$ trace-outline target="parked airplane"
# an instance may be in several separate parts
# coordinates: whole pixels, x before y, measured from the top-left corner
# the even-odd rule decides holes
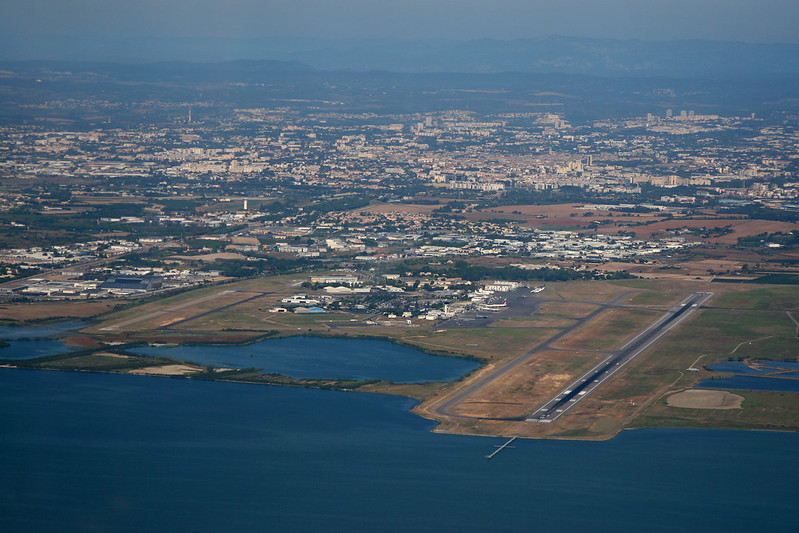
[[[478,310],[483,311],[498,311],[508,306],[507,301],[502,302],[504,303],[498,304],[484,303],[478,305]]]

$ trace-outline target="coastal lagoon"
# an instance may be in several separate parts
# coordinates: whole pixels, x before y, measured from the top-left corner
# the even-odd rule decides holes
[[[789,372],[790,370],[799,369],[799,362],[791,361],[759,361],[757,369],[738,361],[726,361],[708,366],[708,370],[736,374],[729,377],[706,379],[697,384],[696,388],[744,390],[755,390],[789,392],[799,392],[799,379],[797,379],[797,372]]]
[[[78,321],[72,321],[31,327],[0,326],[0,339],[6,345],[0,345],[0,359],[22,360],[66,353],[73,350],[55,338],[69,331],[79,329],[86,326],[86,322]]]
[[[0,347],[0,359],[22,360],[61,354],[73,351],[61,341],[50,339],[25,339],[23,340],[14,340],[6,341],[6,346]]]
[[[263,373],[275,373],[298,379],[312,379],[316,378],[350,380],[380,379],[401,383],[419,383],[431,381],[452,381],[479,367],[478,363],[463,358],[428,355],[418,350],[398,345],[385,340],[367,339],[327,338],[297,336],[287,338],[271,339],[244,346],[212,346],[142,347],[130,351],[140,355],[169,357],[209,366],[233,368],[261,368]]]
[[[711,379],[700,381],[695,388],[705,389],[748,390],[777,391],[780,392],[799,392],[799,379],[795,379],[797,376],[786,376],[794,379],[741,375],[737,375],[726,378]]]
[[[706,366],[709,370],[717,372],[725,372],[739,374],[748,374],[759,375],[771,373],[784,370],[799,370],[799,362],[795,361],[755,361],[757,367],[750,366],[740,361],[725,361],[713,364]]]
[[[82,321],[69,321],[36,326],[25,327],[7,326],[0,326],[0,339],[6,340],[17,339],[40,339],[54,337],[65,333],[69,331],[76,330],[87,326],[87,323]]]

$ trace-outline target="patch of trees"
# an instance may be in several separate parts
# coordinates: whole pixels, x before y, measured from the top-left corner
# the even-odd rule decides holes
[[[318,202],[310,205],[304,209],[309,212],[313,210],[321,214],[336,211],[344,211],[367,206],[370,202],[370,197],[363,195],[356,196],[350,196]]]
[[[219,270],[223,276],[240,278],[247,277],[251,277],[263,274],[270,274],[274,275],[300,271],[310,264],[305,258],[291,259],[266,257],[253,260],[219,260],[209,264],[206,268],[208,270]]]
[[[725,209],[724,212],[729,213],[746,215],[750,219],[778,221],[787,221],[792,222],[799,221],[799,211],[794,211],[773,209],[755,205],[746,205]]]
[[[771,243],[778,244],[786,248],[792,248],[799,245],[799,231],[794,230],[788,233],[778,232],[769,234],[763,233],[756,235],[742,237],[738,238],[738,245],[742,247],[760,247],[767,243]]]
[[[157,203],[164,206],[164,211],[171,213],[193,213],[197,207],[204,205],[205,202],[201,200],[185,199],[164,199],[166,200],[159,199]]]
[[[533,270],[522,269],[517,267],[508,267],[502,268],[472,265],[465,261],[456,261],[453,266],[437,273],[450,277],[457,277],[467,281],[477,281],[485,279],[493,279],[505,281],[525,281],[529,280],[546,281],[569,281],[583,278],[583,274],[570,269],[557,269],[545,268]]]

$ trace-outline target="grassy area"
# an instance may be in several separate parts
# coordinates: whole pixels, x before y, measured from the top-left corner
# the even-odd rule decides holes
[[[331,326],[342,325],[349,325],[352,319],[363,320],[364,317],[346,313],[299,314],[289,313],[269,313],[258,309],[258,303],[262,301],[258,299],[226,310],[222,313],[217,313],[181,324],[181,329],[194,330],[215,330],[220,329],[263,330],[275,329],[287,332],[294,332],[298,330],[313,331],[322,331],[329,330]]]
[[[788,287],[760,288],[752,290],[746,290],[726,293],[718,297],[712,304],[714,307],[734,309],[792,310],[799,307],[799,287],[792,286]]]
[[[681,374],[701,356],[700,366],[729,358],[752,357],[777,360],[795,356],[799,343],[794,334],[794,326],[784,313],[773,311],[728,311],[711,309],[701,311],[697,317],[662,339],[653,351],[639,357],[627,372],[617,377],[599,393],[602,398],[617,400],[644,397],[680,378]],[[674,387],[690,386],[703,376],[697,373],[685,373]]]
[[[114,309],[120,302],[119,300],[98,300],[100,301],[62,302],[51,302],[17,303],[0,305],[0,320],[7,320],[19,323],[31,322],[35,323],[43,320],[77,318],[88,318],[106,313]]]
[[[621,287],[636,289],[645,289],[652,290],[657,289],[657,283],[653,281],[647,280],[643,280],[632,279],[628,280],[618,280],[607,282]]]
[[[667,306],[674,305],[686,297],[685,293],[665,292],[654,292],[643,292],[635,294],[629,299],[628,303],[632,305],[651,306]]]
[[[540,315],[536,313],[531,317],[512,317],[499,319],[491,323],[488,327],[495,328],[501,328],[505,327],[516,328],[565,328],[575,323],[574,319],[551,316]]]
[[[246,344],[270,336],[277,334],[274,330],[266,331],[167,331],[151,331],[124,333],[116,333],[103,338],[109,342],[128,343],[153,343],[176,344],[207,344],[211,345],[226,344]]]
[[[434,330],[429,327],[388,327],[353,325],[332,330],[315,332],[316,334],[348,337],[353,338],[383,338],[433,354],[455,356],[463,356],[486,360],[498,358],[514,357],[525,353],[557,332],[557,329],[539,328],[488,328],[441,330]]]
[[[697,317],[663,340],[653,354],[646,360],[670,361],[676,358],[683,360],[694,359],[700,355],[706,355],[709,359],[716,358],[720,359],[744,357],[756,355],[766,359],[781,359],[787,356],[794,357],[799,346],[799,342],[794,333],[795,326],[785,313],[777,311],[732,311],[709,309],[701,311]]]
[[[590,304],[575,302],[567,302],[546,302],[541,304],[533,316],[548,316],[564,318],[574,318],[572,319],[583,318],[598,308],[598,306]]]
[[[565,337],[557,343],[557,347],[574,350],[606,350],[617,349],[657,319],[663,313],[642,309],[610,309],[601,313]]]
[[[610,300],[629,290],[628,288],[614,283],[601,281],[581,281],[577,282],[561,282],[548,284],[548,288],[554,289],[558,295],[567,300],[578,301],[605,302]]]
[[[151,322],[157,318],[163,318],[169,309],[176,308],[202,298],[210,297],[227,289],[219,286],[213,286],[186,292],[173,296],[133,306],[121,311],[113,312],[103,317],[102,321],[83,330],[88,333],[94,333],[101,332],[106,328],[119,325],[133,320],[137,320],[143,317],[152,317],[152,319],[146,319],[139,322],[136,328],[128,327],[124,329],[141,329],[145,327],[141,322]],[[191,310],[189,305],[186,309]]]
[[[732,391],[744,397],[741,409],[718,410],[679,408],[667,405],[665,397],[656,401],[638,418],[629,427],[642,428],[679,427],[695,427],[745,429],[794,430],[799,429],[799,396],[795,393],[763,391]]]
[[[151,366],[174,364],[173,360],[162,357],[130,356],[121,356],[116,354],[90,353],[77,354],[72,353],[27,360],[10,362],[15,366],[22,368],[85,371],[112,372],[126,372],[135,369]]]
[[[517,367],[513,372],[493,381],[471,395],[468,401],[460,404],[454,408],[453,412],[469,417],[498,418],[520,417],[531,413],[535,407],[544,403],[578,376],[594,366],[605,356],[595,352],[553,351],[538,352],[528,364]]]
[[[525,328],[488,328],[484,329],[465,329],[449,330],[439,333],[433,333],[426,335],[405,336],[401,338],[405,343],[420,347],[428,351],[469,354],[486,359],[497,359],[524,354],[557,332],[557,330],[543,328],[539,329]]]
[[[794,350],[799,349],[799,340],[795,335],[795,325],[783,311],[729,311],[712,309],[703,311],[697,318],[680,331],[675,346],[669,351],[683,350],[695,353],[710,353],[722,356],[738,357],[757,356],[769,359],[795,354]],[[668,344],[663,345],[668,348]]]
[[[434,394],[450,384],[445,382],[432,382],[417,384],[396,384],[381,382],[379,383],[367,384],[359,388],[358,391],[379,393],[409,397],[421,402],[431,398]]]
[[[300,379],[274,374],[264,374],[255,369],[237,369],[235,370],[212,371],[192,376],[192,379],[201,379],[243,382],[248,383],[265,384],[336,390],[356,390],[365,386],[383,383],[379,380],[351,380],[319,379]]]
[[[247,280],[223,285],[217,285],[193,290],[169,297],[163,298],[107,315],[101,323],[85,330],[91,332],[101,332],[106,328],[150,316],[144,320],[125,326],[124,329],[143,330],[169,325],[170,320],[183,319],[232,303],[243,300],[260,292],[271,292],[289,288],[298,281],[298,277],[287,275]]]

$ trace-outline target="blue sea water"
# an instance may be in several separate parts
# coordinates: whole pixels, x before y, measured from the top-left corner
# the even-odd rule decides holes
[[[627,431],[607,442],[539,441],[518,440],[490,461],[483,457],[505,439],[432,434],[433,424],[408,412],[415,402],[403,398],[356,393],[121,375],[0,369],[3,404],[0,410],[0,514],[3,532],[142,531],[395,531],[676,532],[796,531],[799,525],[796,503],[799,498],[799,435],[790,433],[678,430]]]
[[[143,347],[131,351],[141,355],[169,357],[217,367],[245,368],[260,367],[264,373],[275,373],[297,378],[352,379],[356,380],[375,379],[389,380],[398,383],[417,383],[431,381],[450,381],[458,378],[479,366],[476,362],[461,358],[428,355],[420,351],[382,340],[368,339],[324,338],[299,336],[295,337],[264,340],[247,346],[205,346]]]

